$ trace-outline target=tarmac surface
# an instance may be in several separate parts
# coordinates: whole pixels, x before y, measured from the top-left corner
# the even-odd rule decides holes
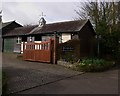
[[[39,86],[50,83],[54,82],[70,77],[81,74],[84,72],[79,72],[68,69],[61,66],[56,65],[52,64],[42,63],[36,62],[32,62],[24,61],[20,58],[18,59],[16,54],[3,54],[3,69],[6,73],[8,77],[8,89],[7,93],[9,94],[14,93],[18,93],[22,91],[26,90]]]
[[[3,69],[7,74],[9,78],[8,83],[8,94],[118,94],[118,73],[118,69],[116,68],[103,72],[95,73],[84,73],[75,71],[68,69],[65,68],[58,65],[49,64],[36,62],[32,62],[24,61],[15,57],[17,56],[14,54],[3,54]]]
[[[116,73],[117,75],[117,70],[111,71],[110,71],[102,73],[88,73],[80,75],[65,79],[61,80],[57,82],[52,83],[42,86],[37,87],[32,89],[21,92],[19,93],[22,94],[29,94],[33,93],[38,94],[118,94],[118,79]]]

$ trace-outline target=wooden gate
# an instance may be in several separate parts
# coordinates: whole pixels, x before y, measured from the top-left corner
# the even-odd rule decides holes
[[[52,53],[52,51],[54,44],[53,42],[55,41],[51,39],[49,41],[45,41],[40,43],[24,43],[23,46],[23,56],[24,60],[34,61],[45,62],[51,63],[52,61],[52,56],[53,58]]]

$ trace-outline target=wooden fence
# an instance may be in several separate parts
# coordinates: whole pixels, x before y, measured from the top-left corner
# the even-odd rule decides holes
[[[54,40],[50,39],[49,41],[45,41],[40,43],[24,43],[23,46],[23,56],[24,60],[34,61],[45,62],[51,63],[53,60],[52,59],[53,55],[52,57],[52,51],[54,44]]]

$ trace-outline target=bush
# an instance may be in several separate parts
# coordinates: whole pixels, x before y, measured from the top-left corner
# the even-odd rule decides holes
[[[67,62],[69,62],[73,64],[74,63],[78,61],[80,59],[76,58],[76,56],[72,54],[74,53],[67,52],[62,56],[62,58],[61,59]]]
[[[87,72],[97,72],[106,70],[110,68],[114,65],[114,63],[106,61],[102,59],[84,59],[77,65],[76,66],[77,70],[81,70]]]
[[[6,72],[2,72],[2,95],[5,95],[7,90],[7,77],[5,73]]]

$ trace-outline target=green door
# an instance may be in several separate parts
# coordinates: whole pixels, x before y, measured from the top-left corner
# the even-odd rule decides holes
[[[16,39],[14,38],[5,38],[4,41],[4,52],[13,52],[14,50],[14,46],[16,42]]]

